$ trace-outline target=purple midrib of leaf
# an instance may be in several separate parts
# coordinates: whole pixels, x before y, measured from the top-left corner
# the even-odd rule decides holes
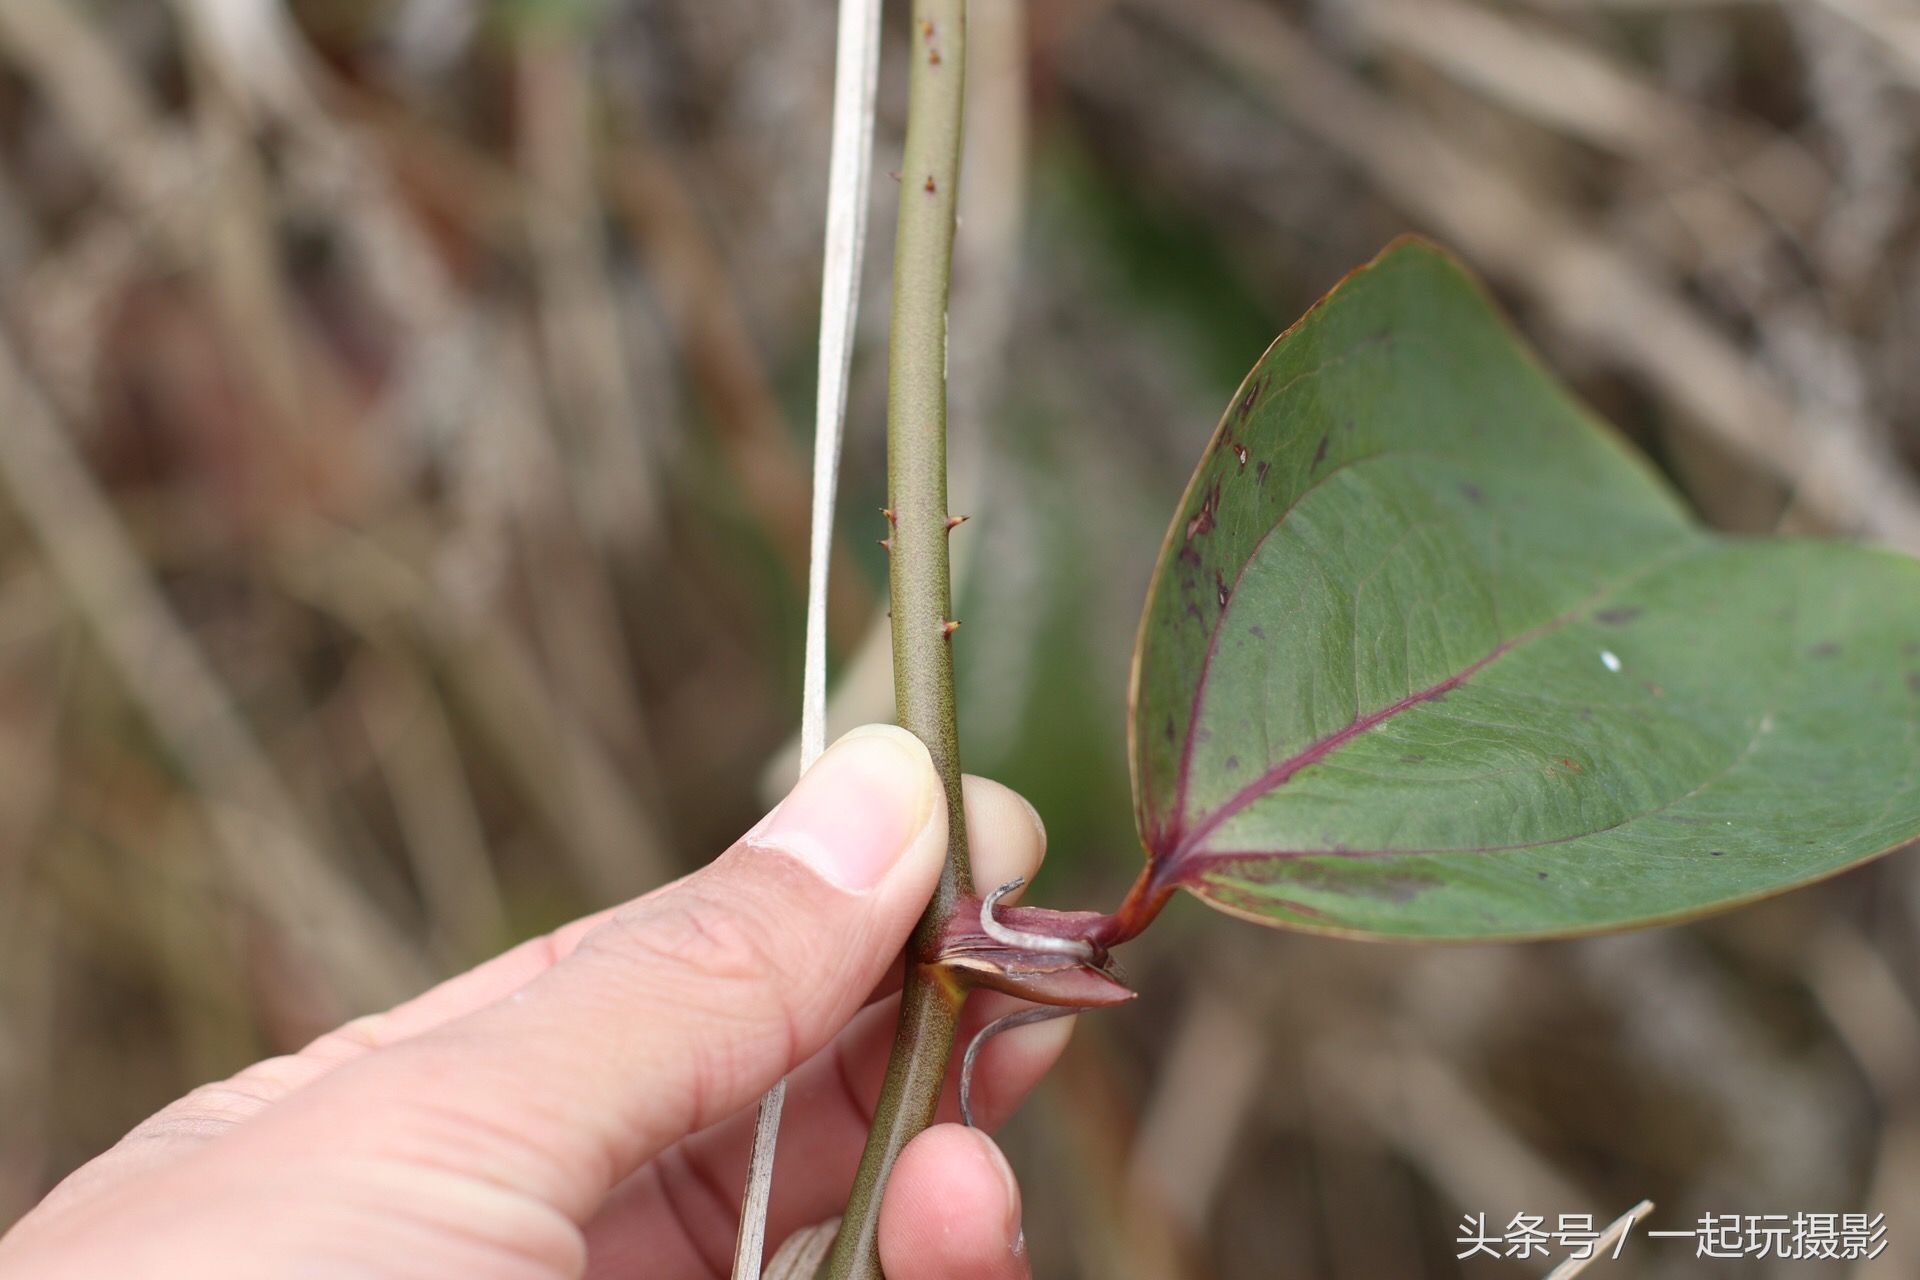
[[[1162,855],[1168,869],[1193,857],[1205,839],[1226,821],[1303,770],[1318,763],[1352,739],[1415,706],[1446,694],[1522,642],[1561,626],[1574,615],[1568,613],[1518,638],[1501,642],[1492,651],[1451,676],[1355,720],[1268,769],[1189,830],[1175,829],[1173,848]],[[1183,810],[1186,798],[1184,787],[1178,801]]]
[[[1203,858],[1207,865],[1244,860],[1309,858],[1334,854],[1343,858],[1369,858],[1398,856],[1512,852],[1573,843],[1617,830],[1631,822],[1666,811],[1700,794],[1748,760],[1772,726],[1772,712],[1762,713],[1745,747],[1726,764],[1683,793],[1655,807],[1631,813],[1605,826],[1549,837],[1501,845],[1485,844],[1454,848],[1441,847],[1423,848],[1312,850],[1207,850]],[[1427,699],[1456,686],[1519,641],[1504,644],[1491,655],[1411,701]],[[1218,815],[1206,824],[1209,832],[1229,815]],[[1375,723],[1393,713],[1391,708],[1373,718]],[[1192,850],[1181,850],[1175,856],[1192,858]],[[1324,741],[1329,750],[1337,744],[1332,737]],[[1355,733],[1365,728],[1356,721]],[[1395,706],[1402,711],[1412,702]],[[1562,618],[1542,631],[1557,626]],[[1284,777],[1271,784],[1277,787]],[[1243,809],[1250,799],[1238,805]]]
[[[1664,568],[1694,549],[1692,544],[1685,544],[1670,555],[1659,557],[1622,580],[1604,585],[1571,609],[1497,645],[1490,652],[1437,683],[1411,693],[1378,710],[1359,716],[1341,729],[1318,740],[1264,772],[1189,829],[1181,821],[1188,800],[1189,761],[1184,759],[1175,806],[1176,821],[1159,847],[1152,849],[1157,881],[1168,884],[1181,879],[1195,860],[1250,856],[1244,851],[1230,855],[1206,853],[1200,846],[1222,824],[1305,769],[1320,762],[1359,735],[1415,707],[1458,688],[1483,669],[1520,646],[1545,636],[1595,609],[1624,588]],[[1198,714],[1218,634],[1210,639],[1207,668],[1203,670],[1194,701],[1196,715],[1189,728],[1188,752],[1198,728]],[[1224,612],[1218,627],[1224,629]]]
[[[1182,746],[1175,786],[1175,825],[1165,829],[1165,841],[1153,841],[1156,860],[1162,853],[1160,842],[1177,848],[1183,844],[1179,819],[1185,810],[1199,722],[1209,676],[1232,604],[1240,598],[1240,589],[1249,568],[1304,501],[1340,474],[1405,451],[1384,450],[1347,459],[1316,477],[1289,501],[1251,548],[1235,570],[1234,581],[1209,631],[1207,646],[1191,699],[1186,736]],[[1321,366],[1291,378],[1278,389],[1268,405],[1278,404],[1278,394],[1318,370]],[[1209,457],[1218,451],[1220,438],[1219,433],[1209,447]],[[1184,504],[1180,519],[1186,519]],[[1200,483],[1198,472],[1193,485]]]

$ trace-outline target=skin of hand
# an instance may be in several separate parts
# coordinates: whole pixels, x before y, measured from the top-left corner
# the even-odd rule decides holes
[[[896,1018],[901,947],[934,887],[947,844],[947,809],[925,748],[905,730],[875,725],[841,738],[768,816],[711,865],[648,895],[529,942],[390,1011],[354,1021],[292,1055],[268,1060],[174,1102],[66,1180],[0,1240],[0,1280],[142,1277],[457,1277],[485,1280],[618,1276],[669,1280],[727,1275],[757,1096],[790,1074],[769,1226],[769,1242],[839,1212],[867,1129]],[[1013,1280],[1027,1275],[1017,1183],[995,1143],[957,1124],[951,1079],[941,1122],[917,1137],[896,1162],[881,1213],[881,1262],[892,1280]],[[965,799],[976,876],[986,885],[1034,874],[1045,836],[1033,809],[1004,786],[967,777]],[[989,1124],[1003,1118],[1064,1049],[1071,1018],[1026,1027],[992,1041],[976,1071],[976,1108]],[[968,1002],[962,1037],[1017,1004],[985,993]]]

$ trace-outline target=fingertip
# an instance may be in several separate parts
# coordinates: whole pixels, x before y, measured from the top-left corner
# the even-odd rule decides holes
[[[939,780],[926,747],[916,736],[897,726],[877,724],[857,728],[840,738],[809,768],[792,791],[739,843],[747,851],[783,853],[841,890],[859,894],[876,888],[904,863],[920,878],[935,875],[945,847],[945,836]]]
[[[972,774],[962,778],[973,878],[982,893],[1017,878],[1031,880],[1043,862],[1047,841],[1044,823],[1032,805],[1017,792],[1000,783]],[[1018,899],[1018,890],[1008,900]]]
[[[887,1275],[912,1280],[1016,1280],[1027,1275],[1019,1185],[1000,1148],[981,1131],[954,1124],[930,1127],[908,1144],[895,1165],[882,1208],[879,1236],[882,1267]]]

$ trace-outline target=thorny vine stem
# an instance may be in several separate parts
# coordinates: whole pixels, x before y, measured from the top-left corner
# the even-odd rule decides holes
[[[930,1124],[941,1093],[966,988],[930,962],[957,900],[972,892],[961,784],[951,646],[946,451],[946,363],[947,317],[963,118],[965,0],[914,0],[911,30],[909,100],[894,267],[889,359],[888,443],[890,575],[894,677],[898,721],[925,742],[944,786],[949,814],[949,854],[935,894],[909,942],[900,1020],[869,1136],[825,1275],[831,1280],[882,1280],[876,1243],[882,1193],[894,1162],[907,1143]]]

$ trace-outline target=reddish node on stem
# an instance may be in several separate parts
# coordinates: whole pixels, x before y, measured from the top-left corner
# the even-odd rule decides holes
[[[1098,919],[1083,935],[1104,948],[1115,947],[1136,937],[1150,925],[1173,895],[1176,885],[1172,876],[1163,874],[1162,864],[1157,859],[1150,861],[1129,891],[1119,908],[1112,914]]]
[[[924,185],[924,191],[930,195],[935,193],[937,189],[935,180],[933,175],[929,174],[926,179]]]
[[[1108,919],[1091,912],[1066,912],[1024,907],[996,907],[970,894],[957,905],[938,945],[936,961],[970,984],[1014,994],[1037,1003],[1082,1008],[1102,1007],[1126,1002],[1135,997],[1105,947],[1087,937]],[[989,900],[1003,896],[1012,886],[1002,886]],[[985,925],[995,920],[991,933]]]

